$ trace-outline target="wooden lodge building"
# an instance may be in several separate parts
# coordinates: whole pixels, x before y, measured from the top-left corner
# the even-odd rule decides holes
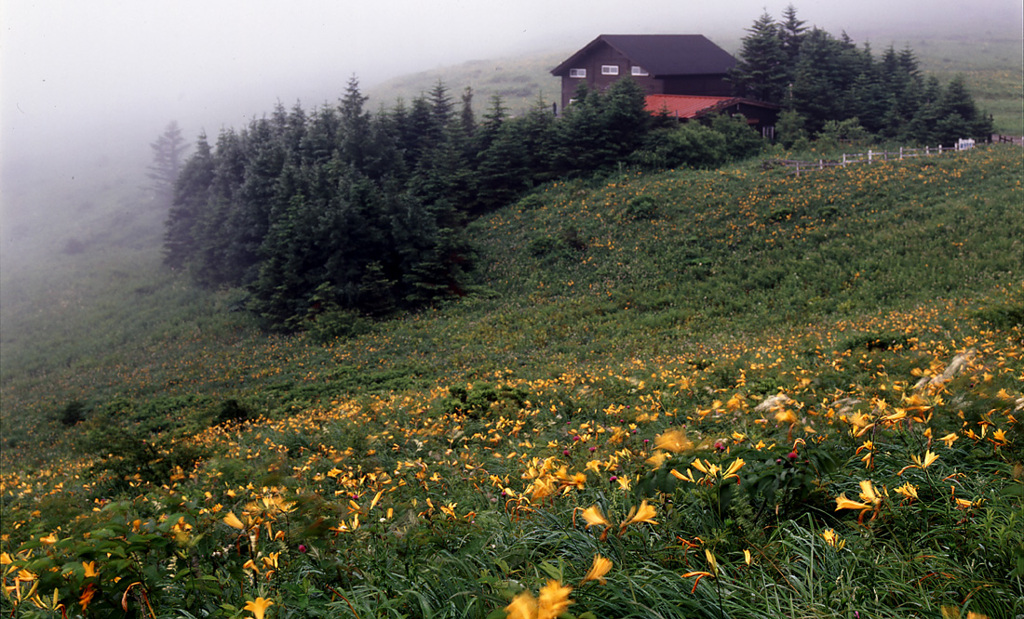
[[[741,114],[764,135],[772,137],[779,110],[778,106],[734,96],[732,84],[726,78],[737,62],[734,57],[702,35],[600,35],[552,70],[552,74],[561,78],[561,107],[565,110],[581,83],[594,90],[603,91],[617,80],[627,76],[632,79],[647,93],[647,108],[652,114],[664,113],[684,121],[715,113]]]

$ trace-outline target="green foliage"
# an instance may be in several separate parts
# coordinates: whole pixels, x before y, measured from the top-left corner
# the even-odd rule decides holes
[[[89,613],[115,614],[125,598],[132,612],[233,617],[257,597],[274,600],[267,615],[499,616],[514,597],[554,579],[572,587],[571,616],[645,616],[686,612],[695,616],[820,615],[839,610],[894,617],[952,605],[993,615],[1020,595],[1021,536],[1017,430],[970,439],[986,423],[1005,425],[1006,393],[1017,394],[1016,325],[991,320],[1017,307],[1008,266],[1021,224],[1015,203],[1020,160],[1010,151],[981,147],[970,153],[795,179],[751,165],[722,170],[619,175],[543,186],[522,203],[485,216],[469,227],[486,263],[490,292],[438,309],[369,322],[331,303],[332,288],[315,289],[306,336],[200,338],[194,346],[151,349],[150,373],[116,372],[120,393],[71,432],[85,439],[56,441],[67,476],[41,466],[18,470],[0,504],[11,564],[39,575],[40,602],[56,590],[67,608],[94,584]],[[936,397],[911,389],[919,374],[940,375],[951,355],[950,340],[987,350]],[[932,444],[928,448],[922,422],[881,422],[874,399],[908,410],[923,405],[913,396],[928,397]],[[889,490],[876,515],[835,509],[840,492],[855,501],[864,479]],[[660,435],[683,424],[693,443],[655,467],[647,462]],[[605,584],[580,582],[597,553],[614,562]],[[796,421],[756,405],[782,393]],[[553,494],[533,497],[531,487],[541,471],[557,480]],[[581,511],[597,505],[613,527],[586,527]],[[878,426],[854,438],[849,418],[870,414]],[[656,521],[622,525],[645,499]],[[905,468],[929,448],[941,456],[926,469]],[[901,502],[896,487],[915,484],[919,498]],[[1,600],[4,612],[27,615],[14,598]],[[948,483],[972,508],[952,507]],[[872,440],[873,468],[865,468],[863,442]],[[238,292],[220,299],[219,312],[242,299]],[[697,459],[719,470],[706,478],[693,463]],[[954,243],[1002,249],[967,253]],[[960,435],[951,448],[939,441],[949,431]],[[903,245],[884,235],[898,227]],[[922,277],[922,259],[936,269]],[[94,382],[116,376],[93,371]]]
[[[726,162],[728,158],[726,137],[717,131],[698,123],[688,123],[675,128],[655,131],[648,136],[642,149],[633,155],[634,161],[645,168],[666,169],[678,167],[707,168],[714,168]]]
[[[656,199],[650,196],[637,196],[629,201],[626,205],[624,212],[628,219],[645,220],[656,219],[659,215],[660,207]]]
[[[860,349],[869,351],[874,350],[886,350],[897,349],[908,346],[910,339],[910,335],[902,333],[860,333],[850,337],[840,344],[841,350],[854,351]]]
[[[1018,301],[1016,302],[1009,302],[992,304],[976,311],[974,315],[977,319],[986,323],[997,329],[1010,329],[1024,325],[1024,303]]]
[[[65,405],[61,410],[59,414],[59,419],[62,424],[66,426],[73,426],[85,420],[90,408],[83,402],[78,400],[73,400]]]
[[[250,416],[250,410],[245,405],[234,398],[229,398],[221,403],[215,422],[219,424],[246,421]]]

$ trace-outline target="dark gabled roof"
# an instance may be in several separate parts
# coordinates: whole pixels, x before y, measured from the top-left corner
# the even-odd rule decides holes
[[[564,74],[582,56],[588,53],[595,47],[603,43],[612,47],[656,77],[675,75],[721,74],[726,73],[735,66],[737,59],[702,35],[600,35],[550,72],[555,75]]]

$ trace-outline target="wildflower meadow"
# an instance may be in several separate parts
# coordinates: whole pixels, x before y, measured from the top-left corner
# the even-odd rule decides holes
[[[300,335],[264,335],[243,315],[223,312],[237,291],[215,291],[172,314],[164,296],[144,327],[123,319],[139,345],[70,367],[23,373],[4,382],[0,612],[10,617],[343,617],[592,618],[615,617],[1024,617],[1024,237],[1024,158],[1016,145],[987,145],[962,153],[828,170],[795,178],[756,159],[718,170],[622,171],[590,179],[551,182],[469,226],[482,265],[475,286],[462,298],[382,321],[325,315]]]

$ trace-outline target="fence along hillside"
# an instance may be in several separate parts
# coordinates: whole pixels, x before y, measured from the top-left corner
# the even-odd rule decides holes
[[[798,176],[802,173],[846,166],[859,163],[872,163],[918,157],[938,155],[945,153],[967,150],[974,148],[976,142],[972,139],[962,139],[954,146],[946,147],[942,146],[917,148],[908,148],[900,147],[897,151],[875,150],[870,149],[863,153],[844,153],[840,159],[797,160],[785,159],[772,160],[765,163],[766,167],[785,167],[788,173]]]

